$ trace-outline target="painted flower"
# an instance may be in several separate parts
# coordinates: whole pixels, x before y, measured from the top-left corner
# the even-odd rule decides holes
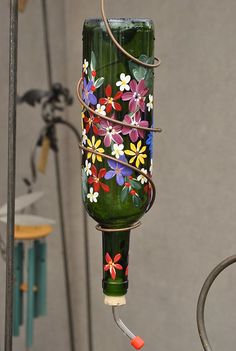
[[[123,73],[121,73],[120,76],[120,81],[118,81],[116,82],[116,86],[120,87],[120,91],[123,92],[124,90],[128,91],[130,90],[130,86],[128,85],[129,81],[130,83],[131,77],[132,76],[128,75],[127,76]]]
[[[109,254],[110,253],[106,253],[105,258],[105,260],[107,264],[104,265],[104,271],[110,271],[110,273],[112,280],[115,280],[116,278],[116,270],[123,270],[123,269],[122,265],[121,265],[116,262],[119,262],[121,258],[121,254],[116,254],[113,260]]]
[[[87,176],[90,176],[92,174],[91,167],[91,163],[87,160],[86,159],[85,164],[84,170]]]
[[[122,95],[122,100],[125,101],[129,101],[129,108],[131,112],[136,112],[139,108],[143,112],[145,112],[145,97],[148,92],[148,88],[145,85],[145,80],[143,79],[138,82],[137,84],[136,80],[132,80],[130,83],[131,92],[127,92]]]
[[[124,150],[123,152],[124,146],[123,144],[113,144],[113,150],[111,154],[117,158],[118,160],[120,156],[124,155]]]
[[[140,111],[137,111],[133,117],[126,115],[125,114],[123,122],[131,125],[132,127],[123,126],[122,130],[122,134],[125,135],[129,134],[130,138],[132,142],[136,142],[137,141],[139,137],[144,139],[145,131],[140,129],[136,129],[135,126],[148,127],[148,121],[141,120],[141,115]]]
[[[129,267],[127,265],[125,272],[125,276],[128,276]]]
[[[83,68],[83,72],[87,74],[87,70],[89,63],[85,58],[84,61],[84,62],[82,66]]]
[[[146,140],[146,144],[148,145],[149,149],[149,150],[152,156],[153,150],[153,134],[151,131],[148,135],[147,139]]]
[[[114,97],[112,97],[112,89],[111,85],[107,85],[106,89],[105,87],[105,92],[106,98],[101,98],[99,99],[99,103],[106,106],[106,112],[109,113],[112,111],[112,107],[114,110],[121,111],[121,105],[117,102],[116,101],[120,99],[122,95],[122,92],[120,91],[116,93]]]
[[[89,202],[93,202],[97,203],[97,199],[99,195],[99,194],[98,192],[94,192],[94,191],[93,187],[90,187],[90,191],[87,195],[87,198],[91,201]]]
[[[148,182],[147,178],[143,175],[142,174],[139,174],[138,178],[137,176],[137,180],[141,182],[141,184],[144,184]],[[143,173],[147,174],[147,170],[143,168],[141,170]]]
[[[95,112],[96,112],[102,115],[106,116],[106,110],[105,112],[106,107],[104,105],[98,104],[97,104]]]
[[[132,169],[131,169],[128,167],[123,165],[118,162],[112,160],[108,160],[109,167],[112,169],[106,173],[105,178],[107,181],[115,176],[116,178],[116,183],[121,186],[124,185],[125,179],[124,177],[129,176],[132,174]],[[127,160],[124,155],[122,156],[120,156],[119,160],[126,162],[127,162]]]
[[[130,149],[132,150],[125,150],[125,154],[131,156],[132,156],[130,160],[129,159],[129,163],[133,163],[135,160],[135,164],[137,168],[139,167],[140,163],[143,164],[145,163],[144,159],[147,158],[147,155],[143,153],[146,151],[146,146],[142,146],[142,144],[141,140],[139,140],[136,148],[136,145],[132,143],[130,143]]]
[[[84,117],[84,122],[86,123],[85,130],[86,128],[86,132],[87,134],[92,126],[93,133],[97,135],[98,133],[98,128],[95,124],[100,122],[100,118],[96,116],[95,116],[91,113],[89,111],[89,117],[85,116]]]
[[[144,186],[144,191],[147,195],[148,193],[148,197],[151,198],[152,190],[152,188],[150,184],[149,183]]]
[[[86,133],[86,129],[83,129],[82,134],[82,144],[85,145],[86,145],[87,139],[88,139]]]
[[[153,159],[151,159],[150,162],[150,166],[149,171],[152,176],[153,172]]]
[[[119,145],[119,144],[123,143],[123,139],[120,135],[122,128],[122,126],[118,125],[113,125],[115,124],[106,120],[102,120],[100,124],[100,128],[98,131],[98,135],[103,136],[104,136],[104,143],[105,147],[109,147],[110,146],[112,141]],[[115,116],[114,115],[110,117],[115,120]]]
[[[89,104],[96,105],[97,103],[97,99],[95,95],[93,94],[94,92],[95,87],[93,85],[93,81],[91,80],[87,83],[86,79],[84,78],[83,84],[83,88],[82,97],[86,104],[89,105]]]
[[[95,192],[99,192],[100,188],[101,187],[105,192],[109,192],[110,190],[109,186],[101,182],[101,178],[105,178],[104,177],[106,173],[106,169],[104,168],[100,169],[99,172],[97,170],[95,166],[93,165],[92,164],[91,171],[91,175],[88,179],[88,183],[93,186]]]
[[[153,95],[149,94],[149,102],[147,103],[148,111],[150,112],[153,108]]]
[[[85,114],[83,110],[81,113],[81,128],[84,129],[84,120]]]
[[[104,149],[98,146],[102,145],[101,144],[101,140],[95,140],[95,136],[93,135],[91,140],[89,139],[87,139],[88,148],[89,148],[94,151],[96,151],[100,153],[104,153]],[[95,153],[89,152],[87,154],[87,159],[93,158],[92,159],[92,163],[96,163],[95,162],[97,158],[97,161],[102,162],[102,156],[94,154]]]

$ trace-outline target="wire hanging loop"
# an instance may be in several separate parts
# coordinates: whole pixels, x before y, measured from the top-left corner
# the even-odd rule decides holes
[[[124,54],[133,61],[142,66],[148,68],[155,68],[159,67],[161,63],[160,59],[155,57],[155,61],[157,61],[156,63],[152,64],[145,63],[133,56],[124,49],[119,43],[114,36],[110,28],[105,12],[104,0],[101,0],[101,9],[102,17],[104,21],[106,29],[112,41],[117,48]]]
[[[220,274],[223,271],[229,266],[235,263],[236,263],[236,255],[234,255],[227,258],[217,265],[211,272],[206,279],[202,288],[198,299],[197,310],[197,322],[198,330],[202,345],[205,351],[212,351],[212,348],[209,341],[206,329],[205,322],[205,305],[208,294],[211,287],[216,279]]]

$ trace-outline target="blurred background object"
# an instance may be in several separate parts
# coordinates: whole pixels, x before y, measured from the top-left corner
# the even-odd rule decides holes
[[[19,1],[18,6],[20,12],[24,12],[25,9],[27,4],[28,0],[17,0]]]

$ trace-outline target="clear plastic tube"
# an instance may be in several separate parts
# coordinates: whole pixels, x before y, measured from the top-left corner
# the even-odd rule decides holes
[[[133,340],[135,337],[135,336],[130,330],[123,322],[119,317],[117,314],[117,308],[116,306],[112,306],[112,310],[114,321],[115,321],[117,325],[121,330],[129,339]]]

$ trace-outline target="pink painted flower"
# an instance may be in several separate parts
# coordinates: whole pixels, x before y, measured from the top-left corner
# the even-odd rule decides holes
[[[101,120],[100,124],[100,128],[98,131],[98,135],[103,136],[104,136],[104,143],[105,147],[109,147],[110,146],[112,141],[119,145],[119,144],[123,143],[123,139],[120,135],[120,134],[122,130],[122,126],[113,124],[113,123],[106,120]],[[115,120],[115,115],[114,115],[110,117]]]
[[[123,270],[123,268],[120,264],[116,263],[121,259],[121,254],[116,254],[113,261],[111,257],[107,252],[105,256],[106,265],[104,265],[104,271],[110,271],[111,278],[114,280],[116,279],[116,269],[119,270]]]
[[[142,120],[141,119],[141,115],[140,111],[137,111],[133,117],[129,116],[130,115],[125,115],[123,122],[131,125],[131,127],[123,126],[122,130],[122,134],[125,135],[129,134],[130,138],[132,142],[136,142],[137,141],[139,137],[143,139],[145,135],[145,131],[140,129],[136,129],[135,126],[148,127],[148,121]]]
[[[136,112],[139,108],[143,112],[145,112],[145,97],[147,94],[149,90],[145,85],[145,79],[141,79],[138,84],[134,79],[130,83],[131,92],[127,92],[122,95],[122,100],[125,101],[129,101],[129,108],[131,112]]]

